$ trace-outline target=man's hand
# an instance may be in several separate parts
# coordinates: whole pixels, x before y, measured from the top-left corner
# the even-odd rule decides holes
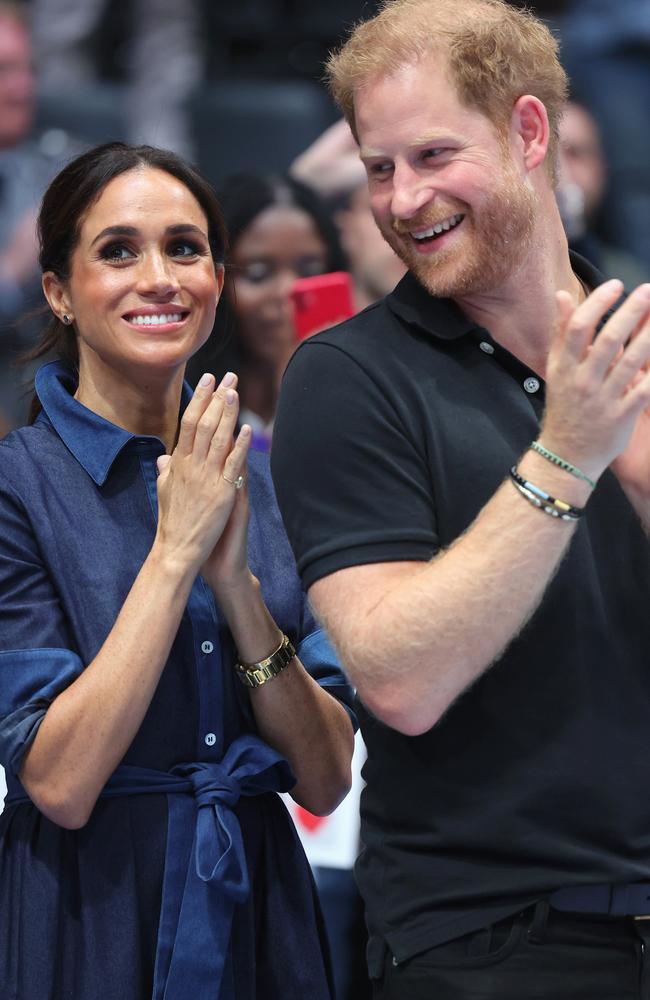
[[[567,292],[558,292],[558,329],[549,354],[547,373],[547,409],[540,434],[543,443],[595,479],[616,459],[616,473],[649,489],[650,457],[650,417],[647,412],[650,402],[650,283],[638,287],[605,323],[597,338],[595,333],[599,323],[620,297],[622,286],[619,281],[609,281],[598,288],[576,308]]]

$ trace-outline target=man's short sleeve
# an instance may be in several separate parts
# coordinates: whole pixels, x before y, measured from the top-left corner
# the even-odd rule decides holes
[[[337,570],[360,564],[406,560],[428,560],[437,550],[438,544],[430,478],[424,440],[408,400],[400,397],[387,380],[383,385],[352,352],[321,338],[306,342],[295,354],[285,374],[274,431],[272,455],[272,473],[282,515],[305,587]]]

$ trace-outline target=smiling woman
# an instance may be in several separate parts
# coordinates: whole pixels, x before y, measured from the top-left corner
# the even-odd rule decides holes
[[[176,177],[159,168],[142,165],[115,177],[103,190],[81,223],[69,276],[63,278],[51,269],[44,272],[43,289],[55,315],[67,315],[75,325],[81,373],[76,398],[109,419],[114,413],[113,391],[117,391],[117,401],[123,421],[132,419],[124,411],[124,385],[146,373],[147,380],[167,382],[172,372],[179,386],[185,363],[205,341],[213,325],[216,306],[223,281],[223,266],[212,258],[206,213],[190,189]]]
[[[7,771],[8,796],[0,832],[0,995],[29,1000],[140,1000],[148,996],[170,1000],[330,999],[330,974],[321,947],[321,922],[306,860],[277,791],[287,791],[312,813],[331,811],[349,788],[353,730],[346,706],[352,694],[304,599],[270,484],[265,456],[248,454],[251,427],[238,424],[237,377],[229,372],[219,385],[205,372],[193,394],[183,379],[186,363],[209,336],[223,282],[224,229],[218,204],[204,179],[171,153],[109,143],[67,165],[45,195],[39,222],[44,292],[53,317],[34,356],[52,352],[58,357],[37,373],[32,424],[0,441],[0,762]],[[277,949],[273,929],[283,927],[283,948]]]

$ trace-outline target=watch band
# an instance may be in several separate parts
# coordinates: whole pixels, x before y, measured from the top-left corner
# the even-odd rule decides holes
[[[255,663],[248,664],[244,663],[236,663],[234,669],[240,681],[247,687],[258,688],[281,673],[296,655],[296,651],[291,641],[287,635],[283,634],[282,641],[277,649],[264,659]]]

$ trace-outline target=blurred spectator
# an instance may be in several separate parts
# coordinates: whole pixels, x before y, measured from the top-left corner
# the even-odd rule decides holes
[[[201,14],[199,0],[134,0],[122,9],[128,11],[126,58],[126,73],[129,89],[125,110],[128,138],[135,143],[151,143],[187,156],[193,152],[185,105],[200,80],[203,70],[203,51],[201,43]],[[76,92],[98,77],[97,67],[91,55],[90,39],[100,26],[107,7],[107,0],[32,0],[34,35],[39,68],[39,86],[43,92]]]
[[[405,272],[405,267],[385,241],[374,221],[371,211],[365,170],[359,158],[357,145],[346,122],[341,119],[324,132],[291,166],[291,174],[314,188],[335,206],[334,217],[338,227],[344,251],[349,261],[354,284],[356,307],[360,310],[392,290]]]
[[[630,290],[650,278],[650,268],[626,251],[606,243],[596,234],[595,221],[607,188],[607,167],[597,125],[589,111],[579,103],[572,101],[567,104],[560,127],[560,181],[557,192],[560,211],[571,248],[581,253],[590,260],[609,278],[620,278]]]
[[[364,177],[362,183],[354,188],[341,203],[335,214],[335,220],[339,228],[342,244],[349,260],[354,283],[357,309],[362,309],[392,291],[405,272],[405,266],[386,242],[375,223],[371,210],[369,191]]]
[[[38,199],[51,171],[50,165],[27,138],[32,126],[34,106],[34,79],[32,71],[32,55],[29,34],[19,6],[0,2],[0,309],[4,318],[14,315],[22,304],[24,287],[37,273],[37,254],[34,222]]]
[[[590,108],[599,128],[609,171],[609,184],[598,227],[607,242],[626,249],[650,269],[650,172],[647,167],[650,155],[650,0],[509,0],[513,5],[529,7],[546,20],[561,40],[562,61],[571,79],[573,92]]]
[[[587,103],[599,126],[609,170],[609,185],[602,225],[604,238],[632,253],[650,267],[650,99],[650,0],[572,0],[559,22],[562,38],[562,58],[571,78],[573,89]]]
[[[63,133],[33,134],[35,86],[31,40],[22,6],[0,0],[0,406],[12,424],[20,422],[24,415],[24,405],[12,361],[29,338],[29,327],[16,327],[16,321],[25,311],[41,301],[40,280],[38,273],[35,216],[44,189],[65,158],[78,150]]]
[[[346,268],[336,229],[325,206],[311,189],[289,177],[270,177],[244,174],[229,178],[219,194],[230,238],[229,279],[217,316],[217,327],[231,326],[228,350],[222,354],[215,354],[214,342],[221,343],[222,337],[213,337],[188,367],[188,377],[193,385],[204,371],[212,371],[218,376],[228,367],[239,374],[240,420],[252,425],[254,433],[254,446],[265,450],[269,448],[281,378],[295,345],[291,292],[295,279]]]

